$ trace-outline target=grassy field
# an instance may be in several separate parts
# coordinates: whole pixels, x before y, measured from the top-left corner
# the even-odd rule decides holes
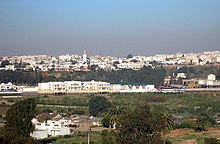
[[[187,116],[191,116],[198,115],[202,113],[207,113],[211,116],[219,116],[220,109],[219,104],[220,106],[220,93],[205,93],[183,94],[173,93],[169,94],[153,93],[116,93],[112,94],[97,95],[100,96],[105,96],[114,106],[121,105],[131,106],[138,105],[145,103],[149,103],[153,108],[157,108],[163,113],[168,113],[173,115],[186,117]],[[36,97],[38,101],[38,109],[41,110],[46,109],[50,109],[54,111],[58,111],[70,113],[75,110],[83,110],[84,114],[88,114],[88,102],[92,95],[90,94],[72,94],[74,95],[56,96],[46,95],[42,95],[30,96],[32,97]],[[12,98],[6,99],[0,98],[0,114],[4,116],[9,106],[17,101],[30,97],[29,96],[25,96],[21,98]]]
[[[198,133],[190,129],[177,130],[171,131],[171,132],[168,136],[168,140],[172,142],[172,144],[204,144],[204,139],[207,138],[219,138],[220,136],[220,128],[212,128],[207,131]],[[84,132],[82,133],[74,134],[74,135],[66,137],[58,137],[45,139],[44,141],[46,141],[50,142],[54,144],[87,144],[88,142],[88,132]],[[92,143],[98,144],[102,144],[101,139],[101,132],[90,132],[89,134],[90,144],[94,144]]]
[[[95,96],[105,96],[114,106],[121,105],[125,105],[131,107],[145,103],[151,105],[152,109],[156,109],[162,113],[168,113],[183,118],[187,124],[191,124],[191,129],[180,129],[173,131],[169,134],[168,139],[174,144],[178,144],[187,143],[191,144],[195,143],[204,144],[204,138],[209,137],[220,138],[220,127],[209,127],[207,131],[201,133],[197,133],[193,131],[194,124],[193,119],[198,116],[202,114],[207,114],[211,118],[220,118],[220,93],[204,93],[182,94],[174,93],[170,94],[152,93],[126,93],[122,94],[118,93],[113,94],[100,94]],[[93,96],[90,94],[74,94],[72,95],[59,96],[43,95],[37,95],[35,96],[38,101],[38,111],[41,111],[45,109],[50,109],[53,111],[57,111],[72,114],[76,110],[82,110],[84,114],[88,114],[88,105],[89,99]],[[75,144],[78,143],[87,143],[88,133],[81,133],[68,137],[63,137],[51,138],[55,144],[60,144],[71,143]],[[5,116],[7,109],[15,102],[26,98],[33,97],[33,96],[24,96],[21,98],[10,98],[6,99],[0,98],[0,114]],[[92,132],[90,135],[90,140],[98,144],[100,143],[100,132]]]

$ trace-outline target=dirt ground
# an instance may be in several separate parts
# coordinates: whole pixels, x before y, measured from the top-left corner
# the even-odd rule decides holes
[[[168,137],[173,138],[175,138],[183,136],[189,134],[195,135],[199,137],[199,136],[202,137],[211,137],[215,138],[220,139],[220,128],[209,128],[208,131],[202,132],[196,132],[193,130],[184,129],[182,130],[177,130],[171,131],[168,135]],[[186,144],[201,144],[197,142],[196,138],[192,138],[194,139],[190,139],[182,141],[181,143]]]

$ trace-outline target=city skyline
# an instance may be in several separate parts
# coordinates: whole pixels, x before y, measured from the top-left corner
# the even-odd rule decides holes
[[[220,25],[220,1],[216,0],[209,1],[205,0],[166,1],[158,0],[150,1],[139,0],[135,1],[129,0],[122,0],[118,1],[108,0],[104,1],[98,0],[88,1],[84,0],[80,1],[68,1],[49,0],[45,1],[23,0],[10,2],[1,0],[0,3],[0,55],[29,55],[38,54],[57,55],[70,53],[82,53],[84,49],[91,55],[101,55],[120,56],[124,57],[129,54],[138,55],[146,55],[146,56],[163,53],[167,54],[180,52],[184,53],[210,51],[219,50],[220,43],[219,39],[220,33],[219,23]]]

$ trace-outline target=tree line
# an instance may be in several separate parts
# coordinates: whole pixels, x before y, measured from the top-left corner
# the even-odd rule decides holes
[[[166,71],[164,68],[160,67],[156,68],[148,67],[144,66],[142,69],[138,70],[124,69],[125,70],[110,71],[102,70],[104,69],[93,70],[89,72],[63,72],[49,71],[45,72],[33,71],[0,71],[0,82],[11,82],[17,84],[36,85],[41,82],[58,81],[67,81],[71,80],[88,81],[93,80],[97,81],[116,82],[141,82],[158,85],[162,84],[165,76],[166,76]]]
[[[169,75],[171,76],[178,73],[186,73],[187,78],[193,78],[191,77],[200,78],[205,78],[209,73],[215,74],[217,79],[220,79],[220,68],[212,66],[208,67],[206,66],[190,67],[184,66],[180,68],[174,68],[176,69],[171,68],[157,67],[149,67],[145,66],[139,70],[126,69],[118,70],[109,70],[107,71],[103,69],[98,68],[98,66],[93,66],[89,72],[81,72],[59,71],[24,71],[20,70],[14,71],[0,71],[0,82],[11,82],[17,84],[32,85],[36,85],[41,82],[58,81],[72,81],[70,80],[87,81],[93,80],[97,81],[116,82],[140,82],[157,85],[162,85],[165,77]]]

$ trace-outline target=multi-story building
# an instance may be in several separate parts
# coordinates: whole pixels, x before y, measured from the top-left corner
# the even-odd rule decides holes
[[[123,92],[155,92],[156,90],[154,86],[155,85],[151,85],[142,83],[112,83],[97,81],[91,80],[93,81],[71,81],[57,82],[39,83],[38,86],[38,93],[45,94],[61,94],[80,93],[104,93]]]
[[[105,82],[95,81],[91,80],[93,81],[71,81],[57,82],[39,83],[38,86],[38,93],[59,94],[63,94],[76,93],[109,93],[110,91],[110,83]]]

